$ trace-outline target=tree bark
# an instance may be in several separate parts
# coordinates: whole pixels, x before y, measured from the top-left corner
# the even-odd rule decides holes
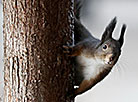
[[[70,59],[64,54],[62,49],[62,45],[67,43],[72,44],[73,24],[73,0],[3,0],[3,5],[4,23],[3,27],[4,31],[3,30],[4,36],[4,85],[5,83],[4,92],[4,102],[73,102],[74,99],[69,98],[70,93],[73,91],[73,71]]]

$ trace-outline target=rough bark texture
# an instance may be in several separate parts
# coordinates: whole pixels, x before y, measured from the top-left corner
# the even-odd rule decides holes
[[[4,24],[4,79],[5,83],[4,92],[4,102],[73,102],[73,99],[70,98],[68,93],[72,92],[73,87],[72,74],[71,75],[72,70],[72,66],[69,60],[65,54],[63,54],[62,45],[67,43],[71,44],[72,38],[71,40],[73,28],[72,22],[73,22],[72,14],[73,10],[72,6],[73,4],[72,0],[3,0]]]

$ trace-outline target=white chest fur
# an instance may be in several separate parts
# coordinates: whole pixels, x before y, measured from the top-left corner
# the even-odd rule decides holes
[[[82,71],[83,69],[82,73],[84,77],[85,80],[90,80],[91,78],[95,78],[97,74],[98,75],[102,70],[103,72],[104,68],[103,66],[106,64],[103,62],[103,60],[95,58],[90,57],[90,58],[83,55],[81,55],[77,57],[77,61],[80,65],[81,67],[82,65]]]

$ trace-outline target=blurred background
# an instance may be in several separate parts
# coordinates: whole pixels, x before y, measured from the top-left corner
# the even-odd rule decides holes
[[[103,81],[99,83],[94,87],[92,89],[81,95],[76,97],[76,101],[74,102],[138,102],[138,69],[137,65],[138,57],[138,9],[138,0],[87,0],[87,1],[82,11],[81,18],[81,19],[83,23],[90,31],[95,37],[100,38],[104,29],[108,24],[111,20],[113,18],[117,15],[118,23],[114,33],[114,37],[117,39],[118,38],[120,34],[120,30],[121,26],[123,23],[127,24],[127,31],[125,37],[125,43],[122,50],[123,50],[121,57],[116,65],[112,71]],[[0,97],[4,96],[3,95],[3,60],[2,62],[3,57],[3,53],[2,22],[3,22],[2,17],[2,7],[1,0],[0,1]]]

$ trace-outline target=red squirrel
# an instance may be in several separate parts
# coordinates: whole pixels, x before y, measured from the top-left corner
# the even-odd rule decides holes
[[[66,52],[70,56],[74,57],[75,59],[74,66],[75,64],[75,85],[80,87],[78,88],[76,88],[74,93],[74,97],[85,92],[91,88],[107,76],[111,71],[111,70],[118,60],[119,57],[121,53],[121,49],[124,42],[124,34],[126,29],[126,25],[124,23],[121,30],[121,34],[119,39],[117,39],[117,40],[112,37],[112,34],[116,25],[117,21],[115,16],[114,20],[113,18],[107,27],[106,28],[103,34],[101,39],[98,39],[92,36],[92,35],[85,27],[81,22],[78,15],[80,14],[78,13],[77,14],[76,18],[75,16],[74,29],[75,45],[73,46],[63,46]],[[77,12],[80,12],[80,5],[77,10],[78,10]]]

